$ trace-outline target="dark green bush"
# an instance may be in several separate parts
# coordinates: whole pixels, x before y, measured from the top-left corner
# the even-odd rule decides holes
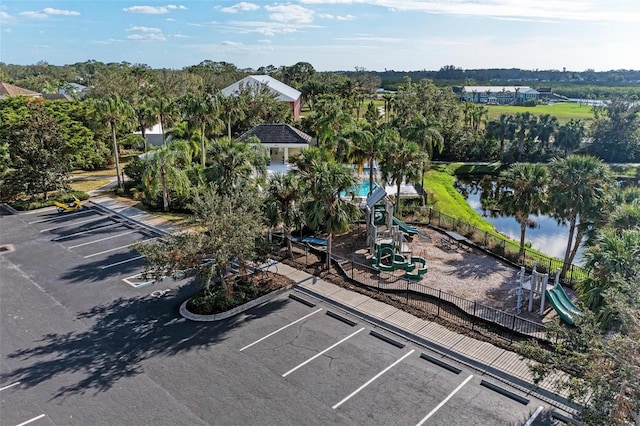
[[[10,205],[15,209],[21,211],[33,210],[46,207],[53,206],[55,201],[66,203],[70,203],[75,197],[82,201],[89,199],[89,195],[87,193],[80,191],[71,191],[63,195],[52,197],[47,200],[35,199],[16,201]]]

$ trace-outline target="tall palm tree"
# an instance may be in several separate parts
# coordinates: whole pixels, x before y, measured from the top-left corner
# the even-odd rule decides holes
[[[285,174],[277,173],[270,177],[267,186],[266,197],[264,205],[265,216],[271,227],[282,225],[286,240],[289,257],[292,257],[291,233],[293,228],[302,225],[304,220],[301,208],[301,202],[303,197],[303,193],[299,175],[295,173],[289,173]]]
[[[596,221],[598,216],[607,210],[602,208],[611,186],[612,182],[608,167],[600,160],[591,156],[583,156],[574,155],[561,159],[553,160],[550,172],[551,177],[550,196],[550,205],[553,215],[560,224],[569,223],[569,234],[564,259],[564,266],[561,274],[564,277],[577,252],[590,220]]]
[[[194,95],[190,94],[184,97],[181,101],[183,105],[183,114],[188,123],[188,128],[197,129],[200,134],[200,145],[201,163],[204,168],[206,158],[205,135],[206,129],[208,128],[217,133],[224,128],[224,122],[218,117],[221,113],[221,102],[219,97],[208,93],[204,93],[200,95]]]
[[[245,118],[245,106],[243,98],[240,96],[231,95],[226,97],[222,98],[222,108],[226,113],[228,134],[227,135],[229,139],[232,139],[232,124],[236,122]]]
[[[214,182],[222,193],[227,192],[240,185],[249,183],[253,174],[263,175],[266,170],[266,162],[260,150],[255,148],[254,144],[240,141],[235,141],[224,137],[213,141],[210,150],[210,166],[205,169],[205,175],[209,181]]]
[[[556,117],[549,114],[545,114],[538,117],[537,128],[537,134],[542,146],[543,151],[547,151],[549,147],[549,142],[552,136],[557,132],[559,125],[558,119]]]
[[[332,152],[335,149],[343,132],[343,129],[349,128],[353,122],[353,117],[350,112],[346,111],[344,107],[343,102],[335,98],[324,98],[318,104],[316,128],[319,144]]]
[[[511,216],[514,216],[520,225],[520,240],[519,259],[523,258],[525,247],[525,239],[526,227],[536,225],[530,218],[531,215],[536,215],[542,212],[545,208],[547,200],[547,189],[549,181],[549,175],[546,167],[537,165],[523,164],[512,166],[504,175],[504,184],[512,190],[503,194],[499,200],[499,205],[504,213]]]
[[[565,157],[571,155],[575,149],[579,147],[585,135],[586,131],[584,124],[581,119],[571,119],[570,121],[558,128],[557,136],[555,140],[557,146],[564,150]]]
[[[587,248],[584,253],[585,267],[592,272],[589,276],[577,282],[576,289],[582,302],[590,309],[596,312],[600,323],[605,327],[611,325],[614,321],[620,323],[619,326],[629,325],[633,321],[638,322],[637,317],[628,322],[621,318],[617,317],[617,310],[615,304],[609,305],[605,299],[605,291],[612,288],[620,289],[626,283],[636,285],[640,276],[637,269],[640,262],[640,228],[618,231],[613,228],[605,228],[599,234],[597,243]]]
[[[148,143],[146,137],[146,129],[150,128],[157,123],[157,117],[149,103],[149,99],[143,98],[139,98],[134,101],[133,110],[133,114],[135,118],[138,129],[139,130],[144,141],[144,152],[148,152]]]
[[[402,138],[387,145],[384,152],[384,156],[380,162],[383,180],[396,185],[395,211],[399,214],[399,202],[402,182],[414,182],[420,175],[422,165],[426,159],[426,155],[415,142],[409,142]]]
[[[487,125],[487,130],[488,136],[499,140],[499,157],[502,157],[505,147],[505,141],[509,141],[513,140],[515,134],[516,126],[514,116],[507,114],[501,114],[497,120],[491,120]]]
[[[373,139],[373,133],[367,129],[356,124],[344,132],[344,138],[350,142],[347,157],[348,161],[357,165],[358,169],[358,174],[361,174],[364,168],[364,163],[369,161],[369,147],[371,146]]]
[[[190,182],[185,171],[182,167],[187,160],[185,151],[181,149],[181,145],[172,142],[167,146],[161,146],[150,152],[146,159],[147,163],[143,179],[143,183],[151,195],[154,196],[161,191],[163,203],[163,210],[168,212],[170,202],[169,191],[170,189],[176,192],[180,197],[188,194],[190,187]]]
[[[420,148],[425,154],[421,168],[421,172],[420,187],[424,189],[424,182],[428,161],[433,158],[434,149],[441,153],[444,147],[444,139],[438,128],[439,127],[432,117],[428,118],[418,112],[413,118],[405,129],[404,132],[407,138],[412,141],[417,143]],[[427,202],[425,198],[426,191],[423,190],[423,204]],[[476,106],[472,104],[474,108]]]
[[[300,173],[307,195],[302,207],[305,218],[305,222],[312,230],[321,230],[329,234],[327,249],[327,267],[330,268],[332,234],[346,232],[349,228],[349,224],[358,217],[360,212],[357,206],[348,200],[342,198],[340,194],[352,190],[358,183],[352,169],[346,165],[330,161],[312,161],[312,167]]]
[[[133,116],[133,111],[129,103],[121,99],[118,95],[112,94],[102,101],[99,101],[96,106],[96,110],[100,117],[109,125],[112,134],[113,148],[116,170],[118,186],[122,189],[123,185],[121,175],[116,132],[118,125],[126,123]]]
[[[167,95],[160,94],[153,98],[152,99],[150,105],[154,112],[160,124],[160,128],[162,135],[163,146],[166,145],[166,139],[165,135],[167,127],[172,125],[177,112],[176,109],[176,104],[174,100]]]

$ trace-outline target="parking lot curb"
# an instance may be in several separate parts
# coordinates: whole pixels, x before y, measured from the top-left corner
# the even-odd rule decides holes
[[[509,374],[494,367],[488,366],[472,359],[463,354],[444,347],[413,333],[390,324],[331,298],[316,292],[304,286],[296,284],[294,290],[322,301],[390,333],[394,334],[406,340],[423,347],[443,357],[455,361],[496,380],[506,384],[520,391],[526,395],[532,395],[539,399],[572,416],[576,416],[579,412],[576,406],[570,403],[564,398],[548,390],[541,388],[530,382]]]
[[[260,305],[266,303],[279,296],[291,290],[294,286],[293,284],[272,292],[222,313],[210,315],[205,315],[195,314],[189,311],[186,307],[190,299],[188,299],[181,304],[179,311],[184,318],[192,321],[201,322],[212,322],[227,319]]]

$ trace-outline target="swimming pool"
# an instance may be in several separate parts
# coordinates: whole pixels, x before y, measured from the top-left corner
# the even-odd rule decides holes
[[[354,191],[356,197],[365,198],[369,195],[370,186],[368,181],[362,181],[353,189],[353,193]],[[346,197],[351,195],[344,191],[339,195],[342,197]],[[380,186],[374,182],[373,185],[373,190],[377,189]]]

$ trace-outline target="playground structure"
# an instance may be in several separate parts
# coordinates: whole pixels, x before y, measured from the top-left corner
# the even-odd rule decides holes
[[[540,273],[536,271],[536,265],[534,262],[532,273],[528,280],[525,279],[525,268],[521,266],[520,275],[520,283],[517,294],[517,303],[516,312],[520,315],[522,308],[522,299],[525,289],[529,290],[528,305],[528,311],[532,313],[534,302],[534,297],[540,294],[540,303],[539,314],[543,315],[546,300],[548,299],[550,304],[562,320],[569,324],[573,325],[576,319],[581,313],[566,294],[559,281],[560,271],[556,271],[555,281],[553,287],[548,287],[548,283],[549,275]]]
[[[404,250],[404,236],[414,237],[418,233],[418,229],[411,225],[406,224],[393,216],[393,205],[383,188],[379,188],[367,198],[367,242],[372,258],[372,266],[375,270],[389,272],[400,270],[404,271],[403,276],[408,279],[419,280],[426,274],[428,267],[424,257],[414,255],[408,250]],[[384,200],[384,204],[376,204]]]

